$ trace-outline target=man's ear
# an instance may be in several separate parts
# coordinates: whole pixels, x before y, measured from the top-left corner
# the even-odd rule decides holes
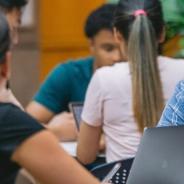
[[[117,43],[121,43],[123,38],[122,39],[122,35],[118,32],[120,31],[117,31],[117,30],[114,26],[113,30],[113,34],[115,38],[115,40]]]
[[[10,78],[10,72],[11,74],[10,70],[11,72],[10,66],[11,56],[11,52],[7,52],[5,55],[4,59],[4,63],[1,65],[1,69],[0,73],[1,71],[1,76],[8,79]]]
[[[115,40],[119,45],[121,53],[121,56],[124,61],[126,61],[128,57],[127,56],[127,46],[126,42],[120,32],[115,28],[113,28],[113,32],[115,39]]]
[[[159,43],[163,43],[165,41],[166,31],[164,26],[163,29],[159,39]]]
[[[89,48],[91,53],[93,54],[94,50],[94,40],[92,39],[88,39]]]

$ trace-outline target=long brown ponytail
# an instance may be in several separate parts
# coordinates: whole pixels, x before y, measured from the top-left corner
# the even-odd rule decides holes
[[[134,115],[139,127],[140,131],[143,131],[144,127],[151,127],[155,126],[159,119],[163,108],[163,95],[161,81],[157,61],[158,40],[162,32],[163,28],[163,22],[161,6],[159,0],[141,0],[143,1],[135,0],[120,0],[117,11],[115,17],[115,26],[117,30],[121,33],[123,37],[127,42],[128,53],[128,57],[132,79],[132,84],[133,106]],[[139,14],[135,14],[138,10]]]

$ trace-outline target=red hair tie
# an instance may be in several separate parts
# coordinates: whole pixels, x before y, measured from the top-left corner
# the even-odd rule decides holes
[[[147,15],[146,11],[142,9],[137,9],[139,10],[135,10],[133,14],[135,17],[140,16],[138,15],[143,15],[147,16]]]

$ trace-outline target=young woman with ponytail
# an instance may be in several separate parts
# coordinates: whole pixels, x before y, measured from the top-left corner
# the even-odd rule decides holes
[[[101,132],[104,132],[106,148],[106,158],[108,162],[126,158],[134,157],[142,134],[145,127],[153,127],[157,124],[166,101],[171,95],[177,82],[184,79],[184,61],[174,59],[166,57],[158,56],[159,45],[164,39],[164,24],[161,4],[159,0],[120,0],[115,14],[114,23],[114,30],[116,38],[120,45],[121,50],[127,58],[127,62],[118,63],[113,66],[100,69],[95,73],[88,88],[86,99],[82,116],[83,121],[80,130],[78,149],[77,151],[78,159],[83,163],[91,163],[96,157],[99,140]]]

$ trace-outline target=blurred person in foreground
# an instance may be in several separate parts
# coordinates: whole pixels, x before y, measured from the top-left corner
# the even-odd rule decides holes
[[[9,80],[11,73],[10,67],[11,61],[10,40],[9,27],[4,15],[0,13],[0,184],[14,184],[20,167],[23,167],[29,171],[36,179],[42,183],[47,184],[75,183],[76,184],[99,184],[99,182],[79,165],[76,161],[66,154],[64,150],[59,146],[58,141],[55,136],[46,129],[30,116],[20,109],[15,99],[13,99],[7,87],[7,81]]]

